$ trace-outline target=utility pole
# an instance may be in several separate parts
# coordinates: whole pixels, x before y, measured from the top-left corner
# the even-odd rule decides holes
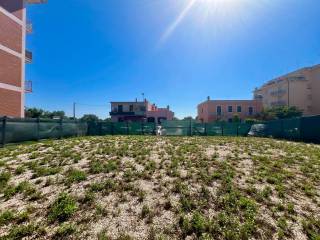
[[[76,104],[74,101],[73,106],[73,118],[75,121],[76,117]]]

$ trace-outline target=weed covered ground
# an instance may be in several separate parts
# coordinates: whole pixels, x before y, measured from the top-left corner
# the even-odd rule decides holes
[[[320,240],[320,146],[257,138],[202,137],[164,137],[108,136],[106,137],[90,137],[41,142],[39,143],[7,147],[0,150],[0,239],[140,239],[303,239]]]

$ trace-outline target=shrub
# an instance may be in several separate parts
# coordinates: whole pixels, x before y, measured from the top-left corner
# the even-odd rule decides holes
[[[23,166],[18,166],[15,170],[15,174],[18,175],[19,175],[25,172],[25,167]]]
[[[3,239],[22,239],[26,237],[34,235],[38,230],[39,228],[38,226],[31,224],[27,224],[29,225],[14,225],[10,230],[8,236],[5,236],[7,237]]]
[[[62,222],[66,220],[70,217],[76,212],[77,208],[76,202],[73,197],[69,196],[68,194],[63,192],[64,193],[60,193],[56,200],[52,204],[49,209],[49,213],[48,217],[50,221],[54,221],[58,220],[58,221]]]
[[[34,173],[32,177],[33,178],[38,178],[38,177],[54,175],[60,172],[61,170],[61,168],[59,167],[45,167],[37,166],[33,169]]]
[[[59,227],[56,232],[54,238],[57,239],[62,239],[67,237],[75,233],[76,232],[76,228],[75,225],[69,223],[65,223],[60,226]]]
[[[6,225],[11,221],[15,219],[14,213],[10,210],[7,210],[1,213],[0,214],[0,226],[2,225]]]
[[[105,163],[100,161],[94,160],[95,161],[91,161],[89,166],[90,168],[90,173],[95,174],[104,173],[108,173],[118,169],[118,162],[114,160],[109,161]]]
[[[320,239],[320,220],[315,218],[314,216],[309,216],[311,217],[308,217],[304,220],[302,222],[303,229],[306,234],[307,235],[309,239],[316,240]]]
[[[145,204],[142,208],[141,213],[141,217],[143,218],[147,217],[150,213],[150,208],[146,205]]]
[[[67,183],[81,182],[82,181],[86,180],[87,177],[85,172],[81,171],[82,170],[73,169],[69,169],[66,174],[67,176]]]
[[[10,172],[4,171],[0,173],[0,189],[5,187],[9,181],[11,177],[11,176]]]

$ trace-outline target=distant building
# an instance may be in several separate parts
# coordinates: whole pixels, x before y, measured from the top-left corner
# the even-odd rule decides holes
[[[26,92],[32,92],[32,87],[31,82],[25,80],[25,63],[32,63],[32,52],[26,50],[26,34],[32,32],[32,25],[27,21],[26,12],[26,4],[34,4],[47,2],[44,0],[0,0],[0,116],[19,117],[24,117],[24,97]]]
[[[294,106],[303,111],[304,115],[320,115],[320,64],[312,67],[307,67],[277,78],[268,82],[261,87],[254,90],[254,98],[262,100],[264,108],[268,108],[276,106]]]
[[[237,115],[242,121],[248,118],[251,118],[258,113],[262,112],[262,102],[259,100],[211,100],[208,96],[208,100],[198,105],[197,109],[198,111],[198,120],[203,123],[207,123],[217,121],[223,121],[232,122],[234,117]]]
[[[132,102],[111,102],[111,110],[110,115],[113,122],[122,122],[126,121],[137,122],[152,122],[161,123],[162,120],[173,120],[174,114],[170,109],[169,106],[166,108],[159,108],[154,104],[152,104],[147,100],[140,102],[136,100]]]

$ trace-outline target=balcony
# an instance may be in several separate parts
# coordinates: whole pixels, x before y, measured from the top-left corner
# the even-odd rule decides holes
[[[28,63],[32,63],[33,55],[31,51],[26,50],[25,53],[25,62]]]
[[[111,113],[110,111],[110,116],[120,116],[118,115],[125,116],[133,116],[136,114],[133,112],[126,112],[116,111],[112,111]]]
[[[271,96],[282,96],[287,93],[287,91],[283,89],[280,89],[272,91],[270,93]]]
[[[33,91],[32,85],[32,81],[25,81],[25,93],[32,93]]]
[[[287,101],[279,100],[280,101],[271,102],[271,106],[273,107],[282,106],[286,106],[288,104]]]
[[[29,35],[30,34],[33,32],[33,27],[32,23],[28,22],[27,22],[26,27],[26,31]]]
[[[110,116],[146,116],[146,112],[139,111],[133,112],[117,111],[111,111],[110,114]]]

